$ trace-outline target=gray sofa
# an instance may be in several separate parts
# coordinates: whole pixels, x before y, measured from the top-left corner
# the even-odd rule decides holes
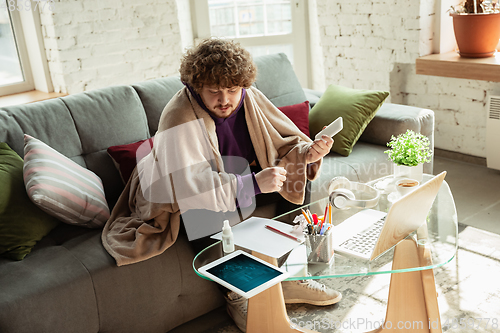
[[[215,284],[199,278],[191,266],[194,254],[185,236],[180,237],[174,245],[161,255],[140,263],[119,267],[104,249],[100,239],[101,230],[92,230],[61,223],[37,244],[31,253],[22,261],[12,261],[0,258],[0,333],[41,332],[133,332],[164,333],[205,314],[224,306],[224,300]],[[0,108],[0,142],[7,142],[19,155],[23,157],[23,134],[27,133],[41,140],[79,164],[93,171],[102,179],[108,203],[112,207],[124,187],[119,174],[106,150],[110,146],[132,143],[155,135],[162,110],[172,96],[183,86],[177,77],[169,77],[126,86],[116,86],[31,104]],[[434,116],[432,111],[392,104],[385,104],[370,124],[348,158],[332,153],[326,157],[321,177],[311,184],[313,195],[321,197],[321,184],[338,175],[345,175],[354,180],[366,181],[392,172],[383,152],[391,134],[398,134],[409,128],[422,132],[433,141]],[[289,62],[283,54],[256,58],[259,73],[256,85],[276,106],[297,104],[309,99],[313,105],[319,99],[320,93],[301,88]],[[432,172],[431,163],[425,166],[425,172]]]

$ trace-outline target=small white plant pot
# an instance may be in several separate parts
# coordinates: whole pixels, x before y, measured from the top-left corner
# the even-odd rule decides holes
[[[394,177],[397,178],[408,178],[416,180],[421,183],[422,182],[423,174],[423,163],[422,163],[415,166],[407,166],[394,164]]]

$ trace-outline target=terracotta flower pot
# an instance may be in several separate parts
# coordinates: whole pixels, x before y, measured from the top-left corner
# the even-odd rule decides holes
[[[494,55],[496,47],[500,38],[500,13],[491,13],[489,14],[450,14],[453,18],[453,23],[455,35],[459,50],[459,54],[464,57],[478,58],[483,57],[489,57]]]

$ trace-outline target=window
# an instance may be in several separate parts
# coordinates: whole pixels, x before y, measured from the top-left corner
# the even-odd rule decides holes
[[[20,16],[18,8],[5,0],[0,0],[0,96],[26,91],[33,90],[34,84],[22,29]]]
[[[292,22],[290,1],[275,1],[271,0],[253,1],[244,1],[208,0],[211,33],[215,36],[226,37],[242,37],[280,35],[290,34],[292,31]]]
[[[199,39],[214,36],[231,38],[237,41],[248,50],[254,57],[267,54],[282,52],[286,54],[293,66],[301,84],[305,87],[309,86],[308,65],[308,48],[306,43],[307,29],[307,21],[306,0],[202,0],[194,0],[194,10],[193,21],[195,37]]]

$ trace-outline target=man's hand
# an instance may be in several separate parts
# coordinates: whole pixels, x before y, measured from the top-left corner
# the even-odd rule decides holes
[[[322,135],[322,138],[314,141],[311,147],[309,148],[306,159],[306,163],[313,163],[319,160],[327,154],[329,153],[331,148],[333,144],[333,139],[330,137],[326,135]]]
[[[283,185],[283,183],[286,179],[286,170],[282,167],[270,167],[266,168],[255,175],[255,178],[260,189],[262,193],[269,193],[273,192],[280,191]]]

